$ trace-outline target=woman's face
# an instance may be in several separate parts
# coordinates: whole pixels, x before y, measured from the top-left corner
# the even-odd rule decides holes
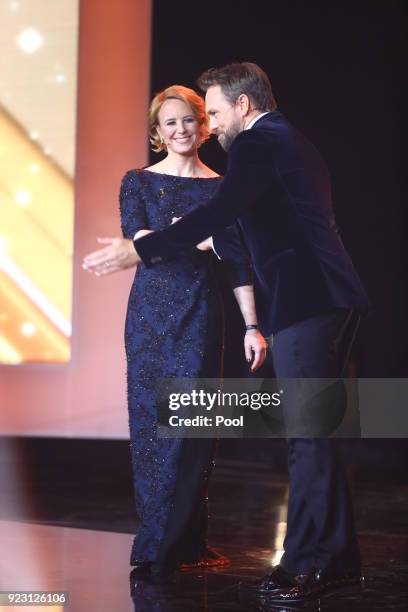
[[[183,101],[176,99],[168,99],[163,104],[158,114],[159,124],[157,128],[158,133],[163,139],[168,151],[182,155],[188,155],[196,152],[199,144],[200,137],[200,133],[198,121],[190,107]]]

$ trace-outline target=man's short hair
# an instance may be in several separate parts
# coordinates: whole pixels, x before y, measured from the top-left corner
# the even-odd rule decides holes
[[[266,111],[274,111],[277,105],[272,92],[270,80],[264,71],[256,64],[249,62],[236,63],[229,64],[219,68],[211,68],[199,76],[197,83],[200,89],[205,92],[212,86],[220,85],[222,91],[227,100],[234,105],[238,98],[242,94],[246,94],[253,104],[253,110]]]

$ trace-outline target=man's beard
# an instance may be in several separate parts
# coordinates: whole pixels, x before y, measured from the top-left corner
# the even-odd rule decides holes
[[[223,149],[226,151],[228,151],[236,137],[237,137],[241,130],[238,120],[237,122],[230,126],[224,133],[219,136],[218,141]]]

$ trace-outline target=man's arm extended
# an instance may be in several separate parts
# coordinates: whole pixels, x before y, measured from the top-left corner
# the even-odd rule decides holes
[[[231,147],[227,172],[218,190],[213,198],[164,230],[158,231],[133,241],[124,238],[106,239],[107,246],[86,256],[83,265],[86,270],[98,274],[106,274],[135,265],[142,260],[147,266],[175,258],[184,251],[188,251],[212,235],[229,225],[247,208],[251,206],[267,187],[274,177],[274,168],[271,147],[266,144],[261,130],[247,130],[238,135]]]
[[[228,167],[226,174],[216,194],[209,202],[186,215],[181,220],[165,229],[151,234],[134,241],[134,246],[139,257],[148,267],[167,260],[177,258],[178,254],[190,249],[219,230],[232,223],[246,208],[250,207],[265,190],[273,179],[274,171],[271,149],[265,141],[264,136],[259,130],[248,130],[239,134],[230,149]]]

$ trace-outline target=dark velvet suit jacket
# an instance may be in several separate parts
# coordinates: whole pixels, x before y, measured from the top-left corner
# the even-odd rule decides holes
[[[215,196],[208,202],[165,230],[150,234],[135,241],[135,247],[146,266],[159,265],[163,261],[175,258],[209,236],[213,236],[215,249],[222,259],[234,260],[234,249],[221,230],[237,219],[253,263],[255,299],[261,331],[267,336],[306,318],[340,307],[356,309],[365,313],[369,308],[369,301],[340,237],[332,208],[330,183],[326,164],[317,150],[276,110],[260,118],[251,129],[241,132],[234,141],[229,151],[227,172]]]

